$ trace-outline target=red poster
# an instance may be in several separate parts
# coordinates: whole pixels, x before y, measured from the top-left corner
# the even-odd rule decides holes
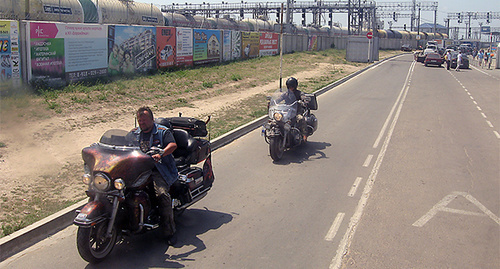
[[[260,48],[259,46],[260,52],[260,56],[267,56],[274,55],[278,54],[278,46],[279,34],[275,33],[261,33],[260,36]]]
[[[176,65],[176,31],[175,27],[156,27],[157,47],[157,54],[158,52],[157,62],[158,68],[162,68],[171,67]]]

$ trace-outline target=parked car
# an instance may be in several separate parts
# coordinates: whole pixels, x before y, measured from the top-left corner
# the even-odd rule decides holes
[[[407,44],[403,44],[401,47],[401,51],[406,51],[411,52],[412,50],[411,45]]]
[[[461,64],[459,68],[462,69],[469,69],[469,60],[467,55],[463,53],[462,54],[462,60]],[[458,53],[458,52],[453,51],[455,52],[451,52],[451,57],[450,68],[456,68],[457,63]]]
[[[436,53],[430,53],[426,55],[424,62],[425,66],[434,65],[436,65],[440,67],[444,62],[444,60],[441,56],[440,54]]]

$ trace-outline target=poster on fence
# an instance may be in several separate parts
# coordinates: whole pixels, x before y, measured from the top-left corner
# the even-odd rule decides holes
[[[279,34],[275,33],[261,33],[260,36],[260,40],[259,55],[262,56],[268,56],[277,55],[278,53],[278,44]]]
[[[177,55],[176,62],[177,66],[189,66],[193,65],[193,31],[191,28],[187,28],[177,27],[176,30],[176,45],[177,43],[176,49]]]
[[[232,42],[231,35],[232,30],[223,30],[223,57],[223,61],[231,61],[232,59],[232,51],[231,40]]]
[[[260,33],[256,32],[242,32],[242,58],[244,59],[257,57],[259,56],[260,38]]]
[[[147,72],[145,71],[156,69],[157,65],[156,60],[156,32],[155,27],[149,26],[137,26],[115,25],[109,25],[108,30],[108,73],[112,76],[120,74],[131,74],[137,72]]]
[[[216,62],[220,62],[222,54],[222,49],[221,30],[216,30],[193,29],[193,41],[194,45],[193,52],[193,60],[194,64],[202,64]]]
[[[231,38],[232,54],[232,58],[233,60],[240,59],[242,54],[241,46],[241,31],[231,31]]]
[[[172,67],[176,65],[175,59],[176,57],[176,32],[175,27],[156,27],[157,45],[157,69]]]
[[[53,23],[29,22],[29,28],[30,40],[29,44],[30,56],[29,64],[31,73],[28,79],[50,86],[62,86],[68,83],[93,79],[107,75],[107,54],[106,39],[107,27],[103,25],[89,24]]]
[[[317,51],[318,49],[318,37],[317,35],[313,35],[308,37],[308,51]]]
[[[0,20],[0,95],[5,92],[18,88],[21,84],[21,79],[19,45],[19,25],[17,21],[12,21]]]

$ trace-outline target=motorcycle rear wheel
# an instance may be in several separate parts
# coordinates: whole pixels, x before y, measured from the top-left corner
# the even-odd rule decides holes
[[[274,161],[278,161],[282,158],[284,150],[283,143],[283,138],[280,136],[274,136],[276,137],[271,137],[269,140],[269,148],[271,157]]]
[[[116,229],[112,228],[112,234],[110,238],[106,238],[106,233],[108,221],[104,221],[94,226],[88,228],[84,227],[79,227],[77,234],[77,248],[80,255],[84,260],[90,263],[98,263],[105,259],[105,258],[112,250],[116,242],[117,236]]]

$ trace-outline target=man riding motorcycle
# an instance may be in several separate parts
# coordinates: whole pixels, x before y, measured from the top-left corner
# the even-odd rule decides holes
[[[171,130],[164,126],[155,123],[152,111],[149,107],[142,107],[138,109],[136,114],[139,126],[132,130],[140,144],[140,147],[143,152],[149,151],[151,147],[156,147],[164,150],[163,154],[156,154],[151,156],[156,162],[152,174],[154,185],[154,190],[160,206],[161,225],[168,244],[173,246],[176,242],[175,231],[175,225],[172,206],[172,200],[169,193],[170,186],[177,180],[178,173],[172,153],[177,149],[177,145]]]
[[[295,95],[295,99],[298,100],[299,105],[298,108],[297,114],[295,118],[296,123],[298,128],[301,132],[304,141],[307,141],[307,124],[303,116],[301,115],[303,114],[305,109],[306,109],[308,100],[303,92],[297,89],[298,85],[298,80],[293,77],[289,77],[291,78],[287,79],[286,84],[288,90]]]

